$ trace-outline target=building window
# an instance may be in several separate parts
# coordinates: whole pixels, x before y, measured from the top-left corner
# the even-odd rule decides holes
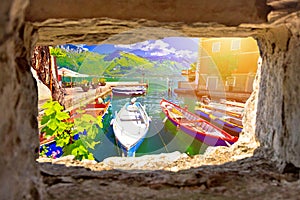
[[[229,76],[231,77],[227,77],[226,80],[226,86],[230,86],[234,87],[236,84],[236,77],[234,76]]]
[[[231,50],[239,50],[240,48],[241,43],[241,39],[233,39],[231,42]]]
[[[221,43],[219,42],[214,42],[212,45],[212,52],[220,52]]]
[[[218,77],[216,76],[208,76],[206,82],[206,90],[212,91],[217,90],[218,84]]]

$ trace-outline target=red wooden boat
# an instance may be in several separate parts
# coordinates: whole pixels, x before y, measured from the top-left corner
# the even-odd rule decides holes
[[[86,104],[85,106],[71,110],[70,113],[70,119],[67,121],[72,122],[73,122],[75,118],[79,118],[82,114],[89,114],[95,117],[102,116],[102,118],[104,117],[107,112],[108,109],[110,105],[110,101],[105,102],[98,102],[98,98],[97,100],[96,98],[94,103]],[[83,113],[79,113],[76,111],[81,110],[86,111]]]
[[[170,121],[176,126],[186,133],[190,135],[200,141],[210,146],[229,146],[236,142],[239,138],[229,134],[223,130],[201,118],[198,116],[175,104],[164,99],[162,99],[160,103],[162,110]]]
[[[48,138],[46,138],[45,134],[40,133],[42,134],[39,135],[40,145],[40,146],[45,145],[51,143],[55,141],[55,137],[53,136],[52,136]]]

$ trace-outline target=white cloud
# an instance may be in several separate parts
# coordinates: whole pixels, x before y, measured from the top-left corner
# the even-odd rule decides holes
[[[140,49],[144,47],[145,46],[149,45],[151,43],[149,41],[145,41],[143,42],[142,42],[134,44],[134,48],[136,49]]]
[[[113,45],[117,48],[130,48],[131,45]]]
[[[164,41],[161,40],[157,40],[153,42],[143,46],[141,49],[145,51],[151,51],[153,50],[158,49],[163,51],[169,47],[169,44],[164,42]]]
[[[150,55],[153,56],[165,56],[171,54],[169,52],[165,51],[159,51],[161,52],[157,51],[155,52],[151,52]]]
[[[133,44],[125,45],[115,45],[116,48],[120,48],[135,49],[141,49],[145,46],[146,46],[151,42],[147,41],[142,42]]]
[[[154,41],[146,41],[138,43],[127,45],[115,45],[116,48],[120,48],[135,49],[140,49],[144,51],[151,51],[156,49],[161,50],[167,50],[169,48],[169,44],[161,40],[156,40]]]
[[[172,47],[168,50],[172,53],[176,53],[177,50],[173,47]]]
[[[193,52],[188,50],[180,50],[175,52],[176,56],[189,59],[192,60],[196,60],[198,55],[198,54],[197,52]]]
[[[131,49],[139,49],[143,51],[149,52],[151,56],[164,56],[172,54],[179,58],[181,58],[185,60],[197,60],[198,52],[194,52],[189,50],[177,50],[173,47],[172,47],[167,43],[162,40],[157,40],[153,41],[146,41],[134,44],[126,45],[116,45],[114,46],[118,48]]]

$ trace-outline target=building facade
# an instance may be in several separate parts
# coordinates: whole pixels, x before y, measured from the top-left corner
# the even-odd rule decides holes
[[[257,69],[257,64],[259,56],[259,50],[256,41],[250,37],[248,38],[204,38],[200,39],[199,52],[199,60],[196,74],[195,83],[198,91],[217,91],[251,93],[254,79]]]

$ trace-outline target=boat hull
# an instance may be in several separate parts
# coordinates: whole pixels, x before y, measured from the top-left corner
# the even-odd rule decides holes
[[[232,145],[234,142],[230,141],[225,142],[224,140],[208,136],[203,134],[199,134],[199,133],[188,128],[184,126],[180,126],[180,128],[181,130],[189,135],[194,138],[204,143],[209,146],[228,146],[228,144]],[[173,125],[174,124],[176,126],[180,125],[174,120],[170,118],[169,119]]]
[[[136,96],[143,95],[147,92],[143,91],[131,91],[125,92],[127,91],[123,92],[125,91],[113,91],[113,95],[124,96]]]
[[[231,106],[225,105],[221,103],[212,102],[208,104],[205,104],[201,102],[197,102],[199,103],[199,109],[204,108],[212,111],[216,111],[224,114],[225,115],[240,119],[243,117],[242,114],[244,112],[244,108],[235,106]],[[198,109],[196,106],[196,110]]]
[[[144,95],[146,92],[146,88],[144,87],[116,87],[112,89],[112,93],[115,95],[126,96]]]
[[[198,140],[210,146],[229,146],[236,142],[238,138],[231,135],[222,130],[214,125],[213,125],[194,114],[187,111],[187,110],[180,107],[164,99],[160,103],[163,111],[169,120],[176,126],[189,135]],[[182,114],[181,118],[178,117],[180,116],[178,113]],[[176,110],[177,115],[178,116],[174,115]]]
[[[70,111],[70,118],[68,121],[73,123],[75,118],[80,118],[82,114],[82,113],[77,113],[78,109],[86,111],[84,113],[85,114],[89,114],[95,117],[101,116],[102,118],[103,119],[106,115],[108,113],[108,109],[112,106],[111,105],[110,101],[108,101],[104,103],[94,103],[88,104],[83,107],[74,109]]]
[[[134,105],[126,104],[117,114],[116,112],[115,118],[112,124],[116,140],[118,145],[123,152],[125,156],[131,157],[135,156],[135,153],[142,143],[147,133],[149,128],[149,124],[150,120],[143,106],[139,103],[134,103]]]
[[[125,157],[135,157],[135,154],[137,150],[143,142],[144,140],[144,138],[141,138],[137,143],[132,146],[128,148],[126,147],[116,138],[117,143],[120,148],[124,154]]]
[[[209,121],[219,127],[226,131],[228,133],[234,136],[239,136],[239,135],[243,128],[227,122],[216,117],[212,118],[209,114],[203,111],[199,110],[195,110],[195,113],[205,120]]]

